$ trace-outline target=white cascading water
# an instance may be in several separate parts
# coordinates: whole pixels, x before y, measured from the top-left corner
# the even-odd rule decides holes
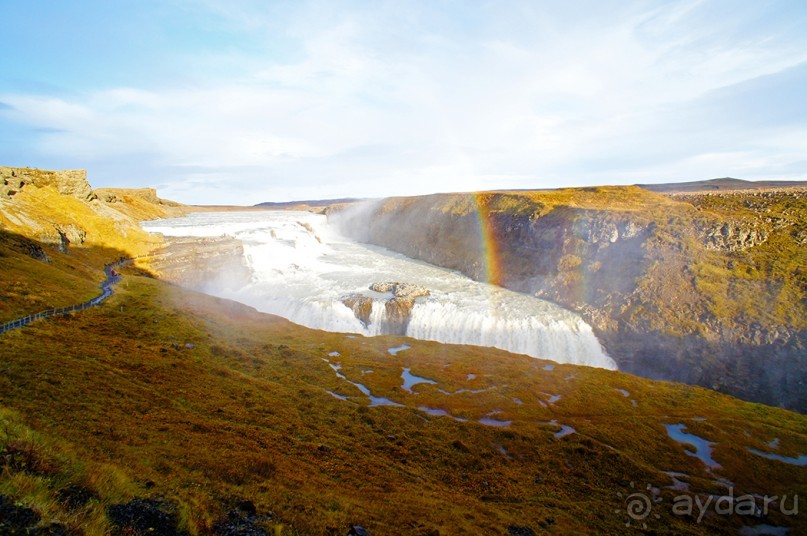
[[[440,342],[488,346],[560,362],[616,369],[616,363],[606,354],[590,328],[579,316],[556,305],[536,298],[472,280],[459,273],[414,260],[382,248],[357,243],[340,235],[329,226],[325,216],[305,212],[283,211],[195,213],[185,217],[143,223],[145,230],[166,235],[207,237],[229,235],[242,241],[247,264],[253,272],[252,282],[238,290],[210,286],[202,290],[214,295],[232,299],[312,328],[371,336],[380,335],[386,310],[382,302],[374,302],[369,324],[365,326],[339,299],[353,293],[387,299],[391,296],[368,291],[373,282],[396,281],[420,285],[430,290],[431,296],[418,298],[412,310],[406,336]]]

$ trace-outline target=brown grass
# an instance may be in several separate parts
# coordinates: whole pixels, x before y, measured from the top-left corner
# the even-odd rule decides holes
[[[0,356],[7,369],[0,382],[0,403],[18,410],[27,424],[71,447],[76,456],[99,467],[115,467],[143,493],[160,494],[179,502],[191,531],[204,531],[222,512],[230,497],[247,498],[274,515],[276,524],[296,533],[318,534],[359,522],[381,533],[499,533],[509,524],[540,527],[551,519],[556,530],[577,532],[593,525],[616,534],[624,519],[612,514],[625,481],[638,480],[669,485],[664,469],[689,473],[695,490],[710,491],[717,476],[733,481],[741,489],[760,493],[807,492],[805,470],[750,455],[744,447],[762,448],[775,436],[781,439],[781,454],[796,455],[807,450],[805,419],[797,414],[745,403],[701,389],[645,380],[618,373],[568,365],[542,370],[546,362],[490,349],[444,345],[393,337],[367,339],[310,330],[233,303],[203,296],[129,273],[126,284],[107,305],[78,315],[43,322],[5,336]],[[665,435],[664,423],[687,422],[688,430],[718,443],[714,455],[724,467],[713,476]],[[375,394],[406,404],[405,408],[369,407],[356,388],[338,379],[322,358],[342,363],[345,376],[368,386]],[[416,396],[402,391],[400,373],[406,365],[416,374],[437,380],[440,385],[418,385]],[[721,523],[700,527],[666,514],[660,523],[679,533],[720,529]],[[473,422],[495,409],[503,412],[495,417],[514,421],[510,428],[500,429]],[[426,417],[416,406],[438,407],[471,421],[463,424],[446,417]],[[552,437],[557,428],[539,423],[555,419],[579,432],[560,441]],[[440,394],[470,386],[493,388],[483,393]],[[393,358],[386,349],[403,341],[413,346]],[[543,407],[544,393],[562,395],[557,404]],[[341,402],[324,391],[328,389],[353,398]],[[104,505],[125,494],[118,491],[100,499]],[[147,492],[142,486],[149,480],[157,487]],[[628,389],[628,399],[614,389]],[[501,456],[499,445],[514,459]]]

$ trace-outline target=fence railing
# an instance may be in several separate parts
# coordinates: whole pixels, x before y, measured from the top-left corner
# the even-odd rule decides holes
[[[104,272],[107,276],[106,280],[100,284],[100,288],[102,292],[100,295],[88,301],[83,303],[65,307],[43,311],[10,321],[0,325],[0,334],[15,329],[20,328],[37,320],[54,316],[67,314],[78,311],[84,310],[101,304],[113,294],[112,286],[120,281],[121,277],[112,271],[116,268],[131,261],[133,259],[122,259],[104,267]]]

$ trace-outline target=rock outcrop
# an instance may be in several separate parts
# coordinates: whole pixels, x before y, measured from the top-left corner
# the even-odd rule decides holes
[[[341,298],[341,302],[346,306],[351,309],[358,320],[360,320],[364,326],[370,325],[370,320],[374,299],[370,297],[359,294],[351,294]]]
[[[243,287],[250,281],[252,274],[244,259],[243,252],[243,244],[239,240],[229,237],[206,238],[190,237],[167,237],[165,246],[151,253],[148,259],[148,265],[163,279],[188,288],[205,291],[226,290],[235,290]]]
[[[377,282],[370,285],[369,290],[380,293],[391,293],[393,297],[386,299],[378,299],[360,294],[352,294],[342,298],[341,302],[353,311],[355,316],[366,326],[370,324],[373,305],[376,301],[383,302],[385,307],[385,315],[381,331],[386,334],[405,335],[409,323],[411,312],[417,298],[430,295],[429,290],[421,286],[407,283],[389,282]]]
[[[87,180],[86,170],[73,170],[53,171],[41,170],[33,168],[16,168],[0,166],[0,199],[12,197],[29,184],[38,188],[50,187],[56,190],[59,194],[69,196],[88,201],[95,199],[96,195]]]
[[[73,224],[55,224],[54,228],[58,234],[58,247],[63,253],[67,252],[70,245],[80,245],[84,243],[87,234],[85,230]]]
[[[405,335],[408,326],[412,309],[414,306],[416,298],[430,295],[429,290],[421,286],[406,283],[390,282],[384,283],[375,283],[370,286],[370,290],[377,292],[392,292],[394,297],[386,301],[385,305],[386,313],[386,320],[390,334],[394,334]]]
[[[39,242],[20,235],[10,234],[0,231],[0,245],[7,245],[18,252],[28,256],[38,261],[48,263],[50,260],[47,254]]]
[[[415,284],[394,282],[378,282],[370,285],[369,289],[375,292],[390,292],[397,298],[415,299],[415,298],[429,295],[430,291],[424,287]]]
[[[749,248],[759,245],[765,242],[768,237],[768,233],[765,229],[754,225],[734,221],[721,223],[698,229],[698,235],[707,249],[722,251],[744,251]]]
[[[181,204],[168,200],[160,198],[157,193],[157,190],[153,188],[98,188],[95,191],[100,200],[110,204],[121,202],[124,197],[129,197],[138,198],[151,204],[172,207],[179,207]]]

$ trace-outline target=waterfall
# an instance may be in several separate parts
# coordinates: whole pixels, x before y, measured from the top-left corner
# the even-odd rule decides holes
[[[404,334],[414,338],[450,343],[487,346],[561,362],[615,369],[617,365],[605,352],[589,326],[578,315],[544,300],[474,281],[456,272],[413,260],[382,248],[357,243],[343,237],[328,225],[324,216],[295,211],[267,211],[263,212],[194,213],[187,217],[143,223],[145,229],[171,236],[218,236],[228,234],[243,241],[245,260],[253,272],[252,282],[240,289],[210,284],[202,290],[214,295],[232,299],[312,328],[371,336],[389,333],[390,324],[384,302],[392,295],[370,291],[369,286],[375,282],[394,281],[416,284],[429,289],[430,296],[416,298]],[[354,294],[374,298],[367,322],[363,322],[340,300]]]

